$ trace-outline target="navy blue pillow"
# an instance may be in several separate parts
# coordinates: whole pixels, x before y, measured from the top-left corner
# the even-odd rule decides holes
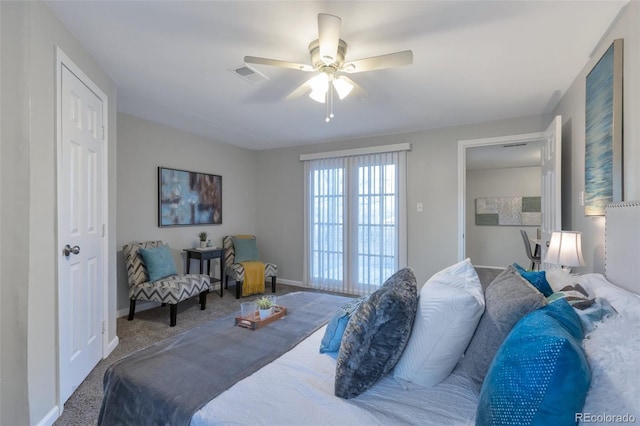
[[[140,254],[144,262],[149,277],[149,281],[153,282],[169,276],[177,274],[176,266],[170,250],[168,246],[163,245],[158,247],[145,249],[139,249]]]
[[[579,317],[565,300],[559,300],[535,311],[520,320],[512,330],[493,360],[481,390],[475,425],[576,425],[575,414],[581,412],[590,383],[590,368],[581,344],[584,336]]]
[[[398,361],[408,341],[416,314],[418,297],[415,273],[408,267],[398,271],[362,303],[348,323],[342,339],[337,358],[334,391],[336,396],[347,399],[355,397],[368,389],[393,368]]]
[[[354,300],[341,307],[335,314],[328,324],[320,346],[320,353],[337,353],[339,350],[343,335],[349,321],[360,305],[367,298],[366,296]]]
[[[551,296],[554,292],[547,280],[545,271],[528,271],[516,263],[513,264],[513,265],[521,276],[524,278],[546,297]]]

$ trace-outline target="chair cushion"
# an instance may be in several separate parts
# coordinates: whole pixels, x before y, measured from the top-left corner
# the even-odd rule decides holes
[[[259,261],[260,258],[255,238],[237,238],[233,237],[233,242],[235,254],[235,262],[233,263],[238,263],[248,261]]]
[[[154,282],[146,282],[130,287],[129,292],[129,299],[153,301],[163,303],[174,304],[187,299],[204,291],[210,289],[210,277],[206,275],[194,274],[186,275],[173,275]]]
[[[417,312],[410,338],[404,351],[394,370],[394,377],[425,386],[433,386],[439,383],[449,375],[463,355],[475,331],[485,306],[483,291],[479,278],[469,259],[465,259],[433,275],[420,290]]]
[[[337,359],[335,381],[335,395],[342,398],[351,398],[357,396],[372,386],[395,366],[409,338],[417,309],[417,291],[415,274],[411,268],[403,268],[392,276],[361,305],[349,322],[343,336]]]
[[[509,266],[490,284],[485,293],[485,310],[461,362],[462,366],[474,385],[479,390],[489,367],[497,351],[515,324],[525,315],[546,304],[545,296],[518,274],[513,266]]]
[[[242,264],[238,263],[234,263],[226,267],[225,274],[229,276],[232,280],[239,281],[245,281],[245,270]],[[265,277],[273,277],[277,276],[277,265],[270,263],[264,263],[265,267]]]
[[[476,422],[482,425],[572,425],[576,424],[576,414],[582,411],[590,381],[590,367],[581,345],[583,334],[579,318],[569,304],[564,300],[560,299],[524,317],[513,329],[496,355],[481,390]]]
[[[140,248],[139,251],[145,264],[148,273],[149,281],[153,282],[166,277],[177,274],[177,269],[173,257],[169,248],[166,244],[155,248]]]

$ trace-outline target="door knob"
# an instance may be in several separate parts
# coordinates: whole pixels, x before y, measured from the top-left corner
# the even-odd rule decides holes
[[[68,243],[63,249],[63,253],[65,257],[67,257],[71,254],[79,254],[80,252],[80,247],[78,246],[71,247]]]

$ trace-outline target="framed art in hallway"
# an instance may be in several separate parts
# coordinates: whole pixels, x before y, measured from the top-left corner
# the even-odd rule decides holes
[[[603,216],[606,204],[622,201],[623,186],[622,171],[622,143],[623,131],[622,127],[623,87],[623,39],[616,39],[607,50],[586,78],[585,178],[585,191],[584,204],[586,216]]]
[[[162,227],[171,226],[181,226],[211,224],[222,224],[222,177],[218,175],[180,170],[162,167],[158,167],[158,226]]]

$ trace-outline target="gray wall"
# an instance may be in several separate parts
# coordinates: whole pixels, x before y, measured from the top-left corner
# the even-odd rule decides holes
[[[0,337],[0,424],[21,424],[28,418],[27,353],[27,304],[28,288],[24,283],[28,280],[29,256],[29,220],[25,212],[29,212],[29,159],[30,151],[28,135],[28,86],[25,78],[28,68],[29,8],[22,4],[1,2],[0,7],[0,50],[1,54],[0,73],[0,106],[1,110],[0,143],[0,266]]]
[[[487,197],[540,196],[541,190],[541,176],[540,167],[521,167],[513,168],[478,170],[468,170],[466,186],[466,254],[475,265],[503,267],[515,262],[527,268],[531,265],[526,253],[520,233],[521,229],[525,230],[532,239],[536,236],[536,227],[500,226],[476,226],[475,221],[475,199]]]
[[[1,374],[1,424],[34,424],[43,420],[50,421],[57,416],[57,397],[58,391],[57,294],[56,177],[55,100],[55,45],[60,46],[67,56],[87,74],[109,98],[109,213],[108,231],[111,243],[109,253],[115,253],[116,165],[116,88],[110,79],[42,2],[0,2],[2,25],[2,195],[0,223],[2,234],[2,299],[4,303],[0,313],[2,319]],[[108,284],[110,292],[108,325],[110,342],[115,336],[115,256],[111,256],[108,268]]]
[[[280,277],[286,280],[301,282],[303,278],[303,185],[304,180],[303,165],[299,160],[299,154],[408,142],[413,145],[408,158],[408,264],[415,269],[419,284],[423,283],[434,273],[455,262],[458,256],[457,221],[458,204],[457,199],[457,144],[459,140],[499,136],[540,131],[546,128],[551,118],[537,116],[427,131],[358,139],[300,147],[261,151],[258,158],[258,167],[256,232],[263,241],[270,260],[278,264]],[[424,203],[424,210],[421,214],[415,210],[418,202]]]
[[[118,204],[117,245],[118,277],[118,309],[120,314],[128,310],[128,283],[122,255],[122,245],[135,241],[162,240],[172,248],[178,269],[183,270],[185,260],[181,249],[197,247],[199,233],[204,230],[215,245],[221,246],[223,236],[240,233],[245,234],[255,234],[255,219],[258,209],[256,205],[256,182],[259,178],[256,172],[256,152],[221,143],[132,116],[120,113],[118,117],[118,183],[117,190]],[[221,225],[158,227],[157,212],[158,205],[157,166],[221,175],[223,186],[223,219]],[[212,262],[211,267],[217,277],[218,266]],[[264,238],[258,240],[260,250]],[[199,267],[196,260],[191,268]]]
[[[575,230],[583,232],[583,254],[587,265],[583,268],[575,268],[576,272],[593,272],[604,273],[604,236],[605,222],[604,217],[584,217],[584,207],[579,205],[579,193],[584,190],[585,130],[585,79],[587,75],[613,41],[618,38],[624,38],[624,74],[623,137],[624,199],[628,201],[640,201],[640,24],[640,2],[630,2],[608,32],[594,49],[593,56],[575,80],[553,113],[563,116],[563,127],[562,131],[563,145],[562,160],[563,228],[567,230]]]

